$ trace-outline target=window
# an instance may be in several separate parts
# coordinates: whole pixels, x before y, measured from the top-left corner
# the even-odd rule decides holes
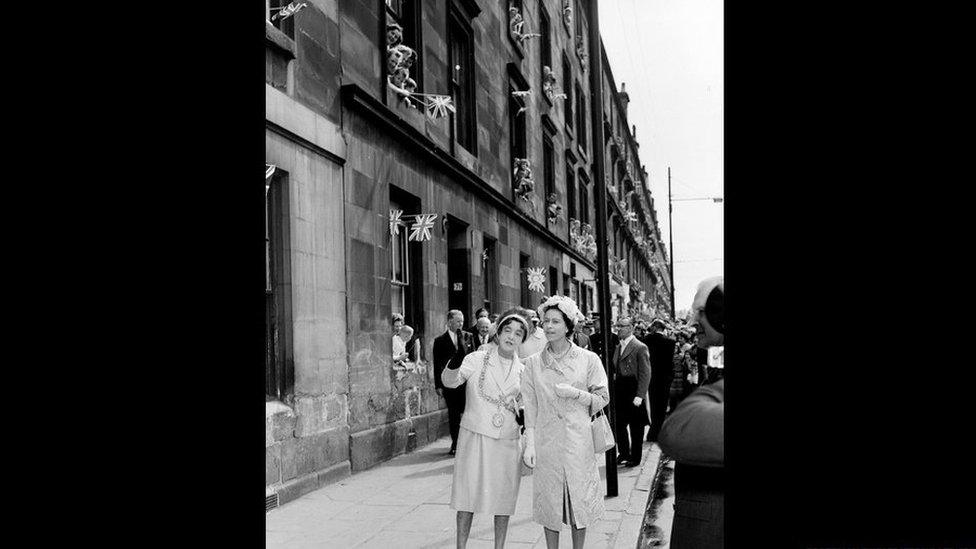
[[[585,152],[587,149],[586,114],[585,96],[579,83],[577,81],[575,88],[577,131],[577,139],[580,149]]]
[[[407,227],[401,227],[398,235],[392,237],[391,250],[391,303],[392,313],[406,314],[406,290],[410,282],[409,259],[409,244]],[[399,204],[391,202],[390,208],[403,210]]]
[[[523,159],[527,158],[527,148],[525,112],[521,110],[525,107],[525,102],[524,98],[513,96],[513,92],[520,90],[511,80],[508,87],[508,94],[509,98],[508,103],[510,155],[510,159],[509,166],[511,167],[513,194],[515,186],[515,173],[514,171],[515,159]]]
[[[549,285],[547,293],[549,295],[557,295],[558,289],[558,272],[555,267],[549,266]]]
[[[288,252],[290,248],[289,228],[287,174],[279,168],[271,178],[266,179],[265,207],[266,251],[266,305],[265,309],[266,343],[266,400],[285,400],[293,393],[294,381],[294,367],[291,342],[292,324],[290,270],[290,258]]]
[[[410,70],[410,76],[417,84],[416,92],[423,92],[423,46],[421,36],[421,0],[386,0],[387,20],[398,23],[402,29],[402,43],[415,51],[417,55]]]
[[[582,39],[585,40],[582,22],[583,18],[579,0],[575,0],[575,11],[573,19],[574,19],[576,35],[578,39]]]
[[[548,201],[549,196],[555,193],[555,175],[554,156],[552,140],[548,135],[543,135],[543,174],[544,182],[545,200]]]
[[[496,293],[497,281],[497,270],[495,250],[495,241],[487,236],[483,238],[482,275],[484,286],[484,293],[483,306],[490,311],[494,311],[493,304],[497,303]]]
[[[272,17],[279,12],[281,8],[288,6],[291,0],[266,0],[267,12],[267,18],[275,28],[279,30],[294,41],[295,36],[294,23],[296,17],[293,16],[283,19],[279,17],[272,20]]]
[[[398,235],[392,238],[390,247],[391,259],[390,285],[391,283],[391,313],[399,313],[403,315],[405,324],[414,328],[416,338],[421,339],[423,334],[422,283],[422,243],[408,241],[409,228],[401,226]],[[419,199],[391,185],[389,209],[402,210],[405,223],[410,224],[413,215],[421,212]]]
[[[571,278],[569,274],[563,274],[563,295],[569,296],[571,291],[570,289],[571,285]]]
[[[454,140],[471,154],[476,154],[476,129],[475,120],[474,81],[475,66],[473,52],[473,34],[470,26],[462,20],[462,17],[453,5],[448,19],[449,69],[449,85],[456,111],[452,116],[454,136]]]
[[[530,292],[528,285],[527,275],[529,266],[529,256],[521,253],[519,255],[520,298],[520,302],[522,307],[533,309],[533,304],[531,303]]]
[[[568,96],[563,100],[564,110],[564,123],[570,131],[569,132],[572,136],[572,129],[574,125],[573,102],[573,81],[571,67],[568,58],[563,54],[563,92]]]
[[[568,218],[580,220],[575,201],[576,189],[574,167],[567,154],[566,169],[566,192],[567,200]]]
[[[540,17],[539,34],[541,34],[540,51],[540,66],[547,66],[553,69],[552,58],[552,52],[550,20],[547,13],[543,2],[540,2]]]
[[[582,223],[589,223],[588,189],[586,172],[580,169],[578,173],[578,184],[579,218]]]

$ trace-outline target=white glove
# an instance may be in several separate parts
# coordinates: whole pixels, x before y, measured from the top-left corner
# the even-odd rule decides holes
[[[555,391],[558,397],[574,400],[576,400],[582,405],[589,406],[591,401],[592,396],[589,392],[580,390],[565,383],[561,383],[556,385],[555,386]]]
[[[633,401],[633,405],[636,406],[640,406],[642,402],[643,401],[641,397],[635,397]]]
[[[531,468],[534,468],[536,463],[536,456],[534,436],[534,428],[526,428],[525,433],[525,440],[526,442],[523,454],[523,461],[525,465]]]

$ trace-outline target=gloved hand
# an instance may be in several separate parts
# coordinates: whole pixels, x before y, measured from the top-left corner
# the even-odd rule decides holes
[[[525,465],[531,468],[534,468],[536,463],[536,456],[534,432],[534,428],[525,428],[525,448],[523,454],[523,461]]]
[[[574,400],[585,406],[589,406],[591,401],[592,396],[588,391],[583,391],[565,383],[560,383],[555,386],[555,391],[558,397]]]
[[[640,397],[635,397],[633,401],[633,405],[636,406],[640,406],[642,403],[643,399]]]

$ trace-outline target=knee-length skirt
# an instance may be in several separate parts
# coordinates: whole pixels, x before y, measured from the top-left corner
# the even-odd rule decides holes
[[[521,480],[520,467],[521,458],[518,439],[495,439],[461,427],[456,454],[450,507],[455,510],[496,515],[514,515]]]

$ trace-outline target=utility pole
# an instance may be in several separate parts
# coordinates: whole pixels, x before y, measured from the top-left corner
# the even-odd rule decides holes
[[[676,314],[674,296],[675,289],[674,284],[674,258],[673,235],[672,216],[673,218],[673,205],[671,187],[671,169],[669,165],[668,170],[669,211],[669,239],[670,243],[669,266],[669,275],[671,288],[670,305],[671,303],[672,320],[676,320]]]
[[[604,150],[602,64],[602,43],[599,29],[598,0],[589,0],[589,43],[591,107],[592,150],[592,168],[595,193],[597,256],[596,274],[598,295],[601,348],[603,352],[602,361],[606,370],[610,392],[610,402],[604,410],[613,428],[617,428],[613,397],[615,382],[614,370],[610,364],[611,352],[609,345],[610,316],[609,312],[610,304],[607,240],[607,193],[604,176]],[[607,497],[616,497],[618,492],[616,452],[614,447],[605,453],[607,492]]]

